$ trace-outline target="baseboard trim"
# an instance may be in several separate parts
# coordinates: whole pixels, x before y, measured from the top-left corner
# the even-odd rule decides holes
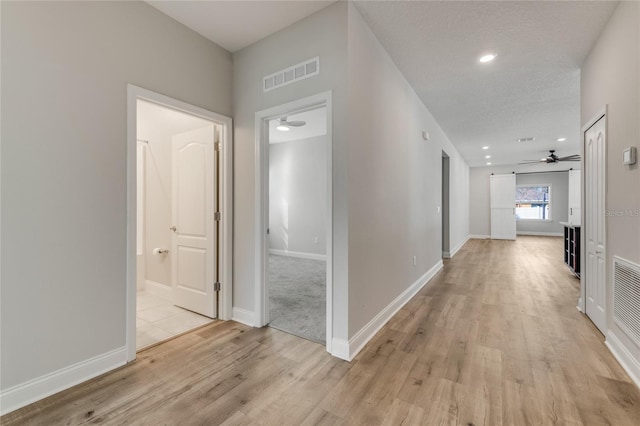
[[[412,298],[443,268],[443,263],[440,259],[433,267],[411,285],[380,312],[351,338],[348,343],[348,357],[338,356],[341,358],[351,361],[388,321]],[[334,350],[334,352],[338,352],[344,355],[344,349],[340,347],[340,350]],[[334,345],[336,344],[334,339]]]
[[[533,236],[546,236],[557,237],[561,237],[565,234],[561,233],[546,232],[526,231],[517,231],[516,235]]]
[[[470,234],[468,238],[469,239],[489,239],[491,238],[490,235],[474,234]]]
[[[7,389],[0,392],[0,415],[6,414],[93,378],[126,364],[127,358],[126,347],[122,347],[58,370]]]
[[[462,242],[457,245],[454,249],[449,252],[449,258],[453,258],[463,246],[467,243],[470,238],[470,236],[465,237]]]
[[[605,342],[604,343],[638,388],[640,388],[640,360],[636,359],[633,355],[613,332],[614,331],[609,330]]]
[[[255,318],[255,313],[251,311],[240,308],[233,307],[232,312],[232,320],[252,327],[256,327]]]
[[[331,355],[344,360],[349,361],[351,360],[349,356],[349,342],[344,339],[332,338],[332,346]]]
[[[173,300],[172,287],[150,280],[145,280],[145,291],[149,293],[169,300]]]
[[[269,253],[271,254],[283,256],[293,257],[307,259],[326,261],[326,255],[310,253],[300,252],[285,250],[273,249],[269,249]]]

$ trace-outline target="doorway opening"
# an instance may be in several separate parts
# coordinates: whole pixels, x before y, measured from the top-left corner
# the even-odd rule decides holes
[[[267,286],[269,326],[322,344],[326,344],[326,192],[327,173],[326,160],[327,141],[326,122],[326,106],[269,120],[269,209]]]
[[[128,167],[128,228],[129,244],[127,272],[127,349],[129,360],[135,359],[135,352],[212,322],[216,318],[229,318],[231,289],[230,252],[231,223],[230,160],[230,119],[134,86],[129,86]]]
[[[450,163],[450,159],[446,152],[442,150],[442,230],[442,258],[451,258],[450,241]]]
[[[332,326],[332,202],[331,178],[331,94],[324,93],[256,113],[257,144],[256,205],[256,326],[268,325],[294,335],[324,344],[331,352]]]

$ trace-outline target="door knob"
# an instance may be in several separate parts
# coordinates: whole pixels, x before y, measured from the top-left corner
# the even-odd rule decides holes
[[[173,226],[169,228],[171,231],[176,232],[177,229],[176,226]]]

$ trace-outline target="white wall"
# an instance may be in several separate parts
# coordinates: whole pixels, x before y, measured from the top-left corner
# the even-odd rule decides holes
[[[541,172],[551,172],[550,176],[557,174],[566,177],[566,185],[568,185],[568,173],[552,173],[555,171],[581,168],[579,161],[570,163],[550,164],[516,165],[476,167],[470,169],[470,190],[469,194],[470,206],[470,235],[478,237],[488,237],[490,233],[490,187],[489,182],[491,173],[499,174]],[[557,211],[552,207],[556,213],[552,212],[553,223],[522,224],[522,222],[517,222],[517,230],[525,232],[543,232],[558,233],[562,232],[562,227],[556,222],[568,220],[568,194],[568,189],[564,189],[565,185],[563,178],[547,178],[552,183],[561,184],[560,192],[556,196],[560,195],[559,199],[554,198],[551,202],[561,210]],[[539,176],[545,176],[545,174],[536,174],[526,175],[517,175],[517,183],[542,180]]]
[[[127,83],[132,83],[225,115],[231,115],[231,54],[144,3],[137,2],[1,2],[2,147],[2,216],[1,386],[3,390],[114,351],[124,356],[126,280],[126,164],[126,127]],[[96,372],[82,370],[83,378]]]
[[[253,312],[255,307],[254,292],[255,284],[254,253],[256,241],[254,237],[255,227],[255,131],[254,126],[255,112],[326,91],[332,91],[333,113],[333,160],[333,233],[334,337],[347,338],[347,267],[348,263],[347,240],[348,236],[346,180],[347,142],[347,89],[346,85],[347,61],[347,13],[347,4],[338,2],[238,52],[233,54],[234,115],[234,283],[233,306],[237,309]],[[262,77],[316,56],[320,56],[320,74],[266,93],[262,92]]]
[[[563,227],[559,222],[568,222],[568,172],[552,172],[550,173],[517,174],[516,179],[516,185],[538,185],[542,186],[551,185],[551,210],[550,214],[551,220],[547,221],[529,220],[517,220],[516,225],[517,234],[556,234],[559,236],[563,234]]]
[[[327,166],[326,162],[327,136],[320,136],[296,141],[270,144],[269,153],[269,231],[270,249],[309,254],[326,255],[326,226]]]
[[[437,209],[441,202],[442,149],[450,156],[451,178],[451,246],[456,247],[466,239],[468,234],[468,167],[354,7],[349,5],[349,169],[349,336],[353,337],[382,310],[441,260],[441,217]],[[427,130],[431,136],[429,141],[422,140],[422,130]],[[412,256],[417,257],[417,266],[412,265]]]
[[[636,383],[640,384],[640,347],[633,344],[612,320],[612,274],[611,270],[612,256],[618,256],[640,265],[640,169],[638,164],[630,167],[622,165],[622,152],[625,147],[635,146],[640,150],[640,2],[621,2],[582,66],[581,85],[581,120],[583,125],[588,123],[604,106],[608,104],[607,128],[606,211],[617,213],[606,217],[607,247],[607,276],[608,326],[610,330],[606,338],[609,344],[612,332],[619,339],[635,362]],[[627,359],[627,366],[633,363]]]

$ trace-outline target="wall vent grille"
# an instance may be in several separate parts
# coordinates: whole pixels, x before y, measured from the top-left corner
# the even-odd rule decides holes
[[[640,266],[618,257],[614,255],[613,259],[614,263],[614,295],[613,300],[614,320],[640,348]]]
[[[320,70],[319,56],[269,75],[263,78],[263,91],[267,92],[284,86],[319,74]]]

